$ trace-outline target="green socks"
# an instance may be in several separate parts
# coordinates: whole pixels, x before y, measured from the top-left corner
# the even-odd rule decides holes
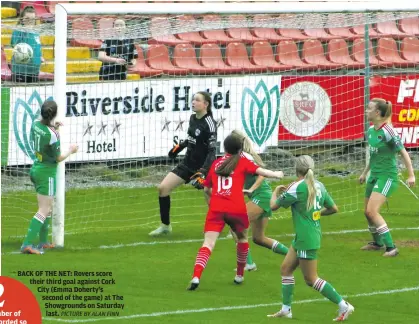
[[[30,223],[27,235],[23,244],[24,246],[31,245],[32,245],[35,240],[40,232],[44,222],[45,222],[45,216],[39,213],[36,213],[32,219]]]
[[[42,227],[41,228],[39,233],[40,243],[47,243],[48,241],[48,236],[50,224],[51,218],[51,216],[50,216],[45,219],[45,220]]]
[[[295,283],[295,280],[293,276],[283,276],[282,279],[282,293],[283,305],[285,305],[291,307],[292,300]]]
[[[275,240],[272,246],[272,251],[279,254],[286,255],[288,252],[288,248],[281,243]]]
[[[378,233],[381,240],[387,248],[393,248],[395,247],[393,242],[391,234],[388,228],[387,224],[385,224],[377,228],[377,233]]]
[[[247,257],[246,262],[246,264],[252,265],[253,263],[253,261],[250,250],[249,248]]]
[[[320,278],[319,279],[318,277],[313,286],[314,289],[318,291],[325,297],[331,301],[336,304],[338,304],[342,301],[342,297],[338,294],[331,284]]]

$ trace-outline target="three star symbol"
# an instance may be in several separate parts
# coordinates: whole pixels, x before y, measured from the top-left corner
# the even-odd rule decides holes
[[[219,119],[215,122],[217,122],[217,128],[220,126],[224,127],[224,121],[227,119],[225,118],[221,115]]]
[[[119,134],[119,128],[121,125],[121,123],[117,123],[116,119],[114,122],[114,127],[111,135],[112,135],[116,132],[117,132],[119,136],[120,132]]]
[[[177,121],[177,126],[175,130],[176,131],[179,129],[183,131],[183,125],[185,122],[183,119],[182,121],[180,117],[178,123]]]
[[[88,121],[86,129],[83,135],[83,137],[87,134],[92,135],[91,132],[92,127],[93,129],[93,125],[90,125],[90,121],[89,123]]]
[[[104,135],[106,135],[106,130],[107,124],[104,124],[103,120],[101,123],[100,129],[98,135],[99,135],[103,132]]]
[[[168,121],[167,118],[165,118],[164,125],[161,131],[163,132],[166,128],[167,131],[169,131],[169,125],[171,122],[172,121]]]

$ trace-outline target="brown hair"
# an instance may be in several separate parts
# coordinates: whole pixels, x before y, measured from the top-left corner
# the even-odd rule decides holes
[[[204,101],[208,103],[207,110],[207,114],[211,116],[211,117],[213,116],[212,109],[212,99],[210,93],[209,93],[205,91],[200,91],[195,94],[199,94],[203,96],[204,97]]]
[[[20,13],[20,18],[19,20],[20,24],[23,24],[23,20],[24,16],[28,13],[34,13],[36,14],[35,8],[32,6],[26,6]]]
[[[56,102],[51,100],[49,100],[44,102],[41,108],[41,114],[42,118],[41,122],[46,125],[50,125],[51,121],[56,117],[58,107]]]
[[[304,179],[307,185],[308,191],[307,206],[307,210],[311,210],[313,207],[317,192],[316,191],[314,173],[313,171],[314,167],[314,162],[312,158],[308,155],[303,155],[296,158],[296,170],[297,176],[304,176]]]
[[[253,157],[255,163],[262,167],[264,167],[265,166],[261,158],[254,149],[251,141],[244,133],[239,130],[236,129],[231,132],[231,134],[239,137],[242,138],[243,142],[243,152],[245,152],[249,154]]]
[[[375,105],[376,109],[380,112],[380,116],[384,118],[385,118],[386,121],[390,121],[391,123],[392,111],[392,103],[381,98],[375,98],[370,101],[376,104]]]
[[[226,177],[230,176],[236,167],[240,159],[240,155],[242,151],[243,145],[243,139],[237,136],[230,134],[225,138],[224,142],[224,146],[225,152],[232,155],[223,161],[221,165],[215,170],[216,174],[222,176]]]

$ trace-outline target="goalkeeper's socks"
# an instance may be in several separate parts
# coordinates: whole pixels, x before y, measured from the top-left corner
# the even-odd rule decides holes
[[[167,197],[159,197],[159,201],[160,211],[161,222],[166,225],[169,225],[170,223],[170,196],[165,196]]]
[[[30,223],[26,238],[23,244],[23,246],[25,246],[32,245],[34,241],[37,237],[40,232],[42,226],[45,221],[46,217],[41,214],[37,212],[32,219]]]
[[[288,248],[286,246],[279,242],[275,240],[274,241],[272,247],[272,251],[279,254],[286,255],[288,252]]]
[[[236,271],[237,276],[243,276],[244,274],[244,270],[246,263],[247,256],[249,248],[249,244],[248,242],[242,243],[238,242],[240,243],[237,243],[237,273]]]
[[[207,247],[201,247],[198,252],[195,263],[194,269],[193,278],[196,278],[200,279],[203,271],[205,268],[211,254],[211,250]]]
[[[47,243],[48,241],[48,236],[51,219],[51,216],[47,216],[41,228],[39,233],[40,243]]]

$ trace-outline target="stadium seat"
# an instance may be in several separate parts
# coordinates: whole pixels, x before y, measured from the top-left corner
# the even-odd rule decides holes
[[[302,54],[303,59],[306,63],[317,65],[321,69],[334,69],[341,68],[342,64],[333,63],[327,60],[324,54],[323,44],[319,40],[308,40],[303,43]]]
[[[175,46],[173,54],[173,62],[176,67],[188,69],[194,74],[213,74],[217,72],[215,69],[204,67],[199,64],[197,60],[196,53],[194,47],[190,44],[179,44]]]
[[[275,60],[271,44],[266,41],[256,42],[252,45],[251,50],[251,62],[258,66],[265,66],[271,71],[284,71],[293,69],[293,65],[285,65],[281,64]]]
[[[218,41],[214,39],[209,39],[203,38],[197,31],[193,31],[191,32],[186,32],[177,34],[177,37],[181,40],[186,41],[192,44],[197,45],[201,45],[205,43],[215,43]],[[190,15],[182,15],[178,17],[178,23],[179,27],[188,27],[193,29],[193,28],[197,27],[197,23],[194,17]]]
[[[365,25],[360,25],[350,28],[350,29],[352,33],[354,33],[356,38],[364,38],[365,36]],[[378,38],[378,35],[374,28],[370,25],[368,30],[370,39],[374,39]]]
[[[154,44],[156,45],[151,45],[148,49],[147,57],[146,61],[149,66],[154,69],[161,70],[165,73],[171,75],[185,75],[189,73],[188,69],[179,68],[173,65],[170,59],[169,54],[168,48],[163,44]]]
[[[150,24],[150,30],[152,38],[148,39],[148,44],[163,44],[169,46],[174,46],[178,44],[186,44],[190,42],[182,40],[177,38],[172,34],[162,35],[163,32],[168,32],[172,30],[171,23],[167,18],[161,17],[152,17]]]
[[[414,37],[407,37],[402,40],[401,45],[401,56],[408,61],[411,62],[419,63],[419,39],[418,39]]]
[[[91,48],[96,49],[100,48],[102,44],[102,40],[92,39],[84,39],[85,35],[90,32],[93,33],[94,28],[92,22],[87,18],[78,18],[72,21],[72,34],[70,42],[71,46],[78,46],[87,47]]]
[[[105,40],[108,39],[114,35],[113,27],[114,21],[116,19],[109,17],[101,17],[97,23],[97,27],[99,30],[99,36],[101,40]]]
[[[1,7],[1,17],[2,19],[13,18],[17,16],[17,10],[15,8],[7,7]]]
[[[286,28],[288,29],[279,28],[278,31],[279,34],[284,37],[289,38],[296,41],[301,41],[305,40],[310,39],[310,37],[306,35],[304,35],[299,29],[289,28],[291,29]]]
[[[204,38],[209,39],[213,39],[217,40],[217,44],[225,45],[229,43],[236,42],[236,40],[231,38],[225,34],[224,30],[222,29],[221,29],[223,25],[220,16],[216,15],[204,15],[202,19],[202,24],[208,26],[220,26],[220,29],[214,29],[202,31],[201,34]]]
[[[328,31],[330,35],[336,36],[340,38],[347,39],[351,40],[355,38],[359,38],[360,36],[352,33],[349,27],[336,27],[334,28],[328,28]]]
[[[390,63],[398,68],[411,67],[415,66],[415,63],[404,60],[399,54],[396,41],[392,38],[379,38],[377,45],[377,56],[379,60],[385,63]]]
[[[229,43],[226,48],[226,63],[230,66],[242,68],[244,72],[262,72],[267,70],[267,66],[258,66],[251,63],[248,57],[246,46],[244,43]]]
[[[133,67],[129,67],[128,70],[129,73],[134,73],[139,75],[142,77],[148,77],[155,76],[163,74],[163,70],[153,69],[151,68],[146,64],[144,56],[143,50],[140,45],[136,44],[135,46],[138,54],[138,58],[136,59],[136,63]]]
[[[277,33],[276,32],[274,28],[256,27],[251,30],[252,34],[257,37],[268,40],[269,42],[276,43],[279,41],[284,40],[291,40],[291,38],[281,36]],[[267,15],[255,15],[253,19],[256,26],[257,25],[261,25],[268,22],[271,17]]]
[[[257,41],[260,41],[267,40],[262,38],[252,35],[248,27],[246,26],[247,22],[246,17],[243,15],[233,15],[228,18],[230,23],[232,24],[236,24],[240,26],[242,25],[245,27],[233,28],[229,28],[226,30],[226,34],[232,38],[237,42],[242,42],[247,44],[251,44]]]
[[[328,58],[331,62],[344,65],[344,67],[357,69],[366,67],[364,63],[356,62],[350,57],[348,47],[346,41],[343,39],[336,39],[328,41]]]
[[[376,29],[379,37],[383,37],[400,38],[398,39],[408,36],[407,34],[399,30],[397,26],[396,21],[392,20],[394,21],[377,22],[376,25]]]
[[[42,19],[42,20],[49,19],[53,18],[55,16],[48,11],[47,10],[45,6],[44,1],[30,1],[32,2],[27,1],[23,1],[22,3],[21,1],[20,11],[21,13],[23,9],[28,6],[33,6],[35,10],[36,16]]]
[[[407,18],[399,20],[399,24],[400,30],[407,34],[412,36],[415,35],[419,36],[419,17],[414,17],[410,18]]]
[[[212,69],[216,70],[220,74],[231,74],[240,73],[244,70],[242,68],[234,67],[229,66],[225,64],[224,59],[223,61],[221,50],[217,44],[203,44],[200,49],[199,62],[202,66]]]
[[[322,28],[315,28],[313,29],[304,29],[304,34],[308,36],[312,39],[317,39],[322,41],[326,41],[332,39],[337,39],[341,37],[339,36],[334,36],[329,34]]]
[[[7,62],[7,59],[2,45],[1,50],[1,80],[6,81],[11,80],[11,71]]]
[[[309,64],[301,60],[299,55],[297,46],[294,41],[282,41],[278,43],[276,54],[276,61],[277,61],[284,65],[289,65],[294,66],[295,69],[310,70],[317,70],[318,66],[315,64]]]
[[[354,40],[352,48],[352,54],[351,56],[355,62],[361,63],[365,65],[365,41],[363,38],[359,38]],[[373,46],[371,41],[369,41],[369,65],[375,67],[382,67],[391,66],[391,63],[385,63],[378,60],[374,53]]]

